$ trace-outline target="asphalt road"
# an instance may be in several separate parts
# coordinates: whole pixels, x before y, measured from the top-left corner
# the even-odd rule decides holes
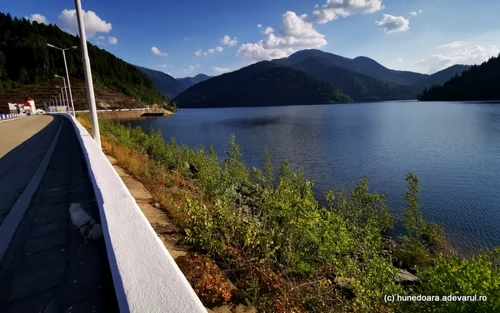
[[[72,225],[68,209],[71,203],[80,203],[86,212],[100,222],[98,208],[84,158],[73,127],[69,120],[60,116],[43,117],[30,117],[0,125],[0,146],[8,142],[9,146],[0,161],[0,193],[0,198],[9,199],[2,202],[2,208],[4,213],[9,211],[8,203],[15,201],[36,170],[43,156],[54,139],[60,125],[62,128],[46,170],[40,183],[27,208],[3,257],[0,261],[0,312],[5,313],[34,312],[53,313],[57,312],[88,313],[113,313],[118,311],[104,240],[84,243],[78,229]],[[10,134],[17,136],[17,141],[6,137]]]
[[[56,133],[61,122],[60,118],[55,118],[51,116],[31,116],[14,120],[0,122],[0,227],[5,218],[33,176],[52,141]]]

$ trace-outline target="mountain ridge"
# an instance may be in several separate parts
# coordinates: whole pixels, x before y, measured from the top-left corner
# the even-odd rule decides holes
[[[220,75],[194,85],[173,99],[180,108],[200,108],[252,106],[308,104],[352,102],[352,99],[330,84],[318,81],[309,75],[289,67],[283,66],[267,61],[262,61],[233,72]]]
[[[428,89],[425,89],[419,96],[419,100],[424,101],[473,101],[496,100],[500,100],[500,74],[500,53],[497,57],[493,57],[479,65],[472,66],[467,70],[461,73],[461,75],[456,75],[442,85],[435,85]]]

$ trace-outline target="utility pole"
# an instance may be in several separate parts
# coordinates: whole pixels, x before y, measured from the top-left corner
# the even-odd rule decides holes
[[[97,114],[93,84],[92,77],[90,62],[88,54],[87,43],[83,18],[82,13],[82,9],[80,0],[75,0],[75,4],[79,29],[80,38],[82,43],[82,58],[84,65],[84,71],[86,84],[89,109],[91,117],[92,127],[94,139],[99,147],[101,148],[101,144]]]
[[[68,97],[68,93],[66,84],[66,80],[63,76],[55,75],[55,77],[61,78],[63,79],[64,87],[63,86],[64,90],[65,100],[67,107],[68,105],[68,109],[69,111],[70,103]],[[73,116],[74,114],[74,109],[73,111]]]
[[[71,88],[69,76],[66,59],[65,55],[65,51],[71,49],[77,49],[77,46],[73,46],[68,48],[60,48],[55,46],[51,44],[47,44],[47,46],[57,49],[62,51],[63,55],[64,65],[65,65],[66,77],[68,84],[69,93],[71,102],[72,109],[73,111],[73,115],[75,115],[75,113],[73,101]],[[56,77],[60,77],[62,76],[57,76],[56,74]]]

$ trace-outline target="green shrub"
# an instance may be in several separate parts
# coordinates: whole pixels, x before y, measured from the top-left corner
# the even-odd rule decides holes
[[[500,247],[492,251],[483,252],[478,255],[473,255],[470,259],[464,258],[460,258],[455,255],[448,257],[442,256],[437,259],[433,266],[419,272],[423,282],[416,292],[420,294],[441,296],[483,296],[487,297],[487,301],[454,301],[414,303],[408,305],[408,310],[416,312],[480,312],[489,313],[500,312]]]

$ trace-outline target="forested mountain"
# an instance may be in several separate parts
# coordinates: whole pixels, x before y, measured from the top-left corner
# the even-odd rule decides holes
[[[172,98],[176,96],[186,89],[183,84],[176,79],[169,75],[163,72],[142,67],[136,66],[140,71],[148,76],[152,81],[157,90],[158,90],[165,95]]]
[[[60,47],[80,46],[80,39],[63,31],[54,25],[47,25],[29,21],[25,19],[12,18],[10,14],[0,13],[0,93],[24,84],[33,84],[51,80],[55,74],[64,74],[64,65],[61,51],[47,47],[47,43]],[[134,66],[120,59],[108,52],[88,43],[88,50],[91,63],[93,79],[95,85],[104,87],[121,92],[136,99],[148,104],[166,102],[166,97],[156,90],[151,80]],[[70,76],[80,79],[84,79],[80,48],[67,50],[66,55]]]
[[[203,81],[207,80],[212,77],[204,74],[199,74],[193,77],[177,78],[178,81],[183,85],[184,89],[187,89],[196,84]]]
[[[330,84],[317,80],[305,73],[267,61],[263,61],[233,72],[220,75],[199,83],[189,88],[174,99],[180,108],[236,107],[242,106],[288,105],[339,103],[351,102],[352,99]]]
[[[427,89],[419,96],[419,100],[428,101],[453,101],[488,100],[500,100],[500,55],[490,59],[482,64],[473,66],[468,70],[463,72],[460,76],[457,75],[442,85],[436,85],[427,90]]]
[[[310,75],[318,80],[330,83],[341,90],[348,95],[355,101],[374,101],[398,99],[414,99],[416,94],[411,87],[394,84],[385,82],[366,75],[360,74],[332,64],[322,57],[316,56],[310,56],[290,66],[295,69],[300,70]]]
[[[461,65],[457,64],[449,67],[433,74],[427,77],[420,81],[415,85],[415,89],[421,92],[425,88],[429,88],[435,85],[441,85],[450,79],[457,75],[461,75],[462,72],[472,67],[468,65]]]
[[[326,60],[333,66],[339,67],[361,74],[369,76],[387,83],[411,86],[428,76],[424,74],[406,71],[391,70],[383,66],[377,62],[369,58],[360,56],[352,59],[315,49],[310,49],[308,50],[302,50],[295,53],[286,58],[273,60],[273,62],[290,66],[302,61],[309,57],[320,57]]]

